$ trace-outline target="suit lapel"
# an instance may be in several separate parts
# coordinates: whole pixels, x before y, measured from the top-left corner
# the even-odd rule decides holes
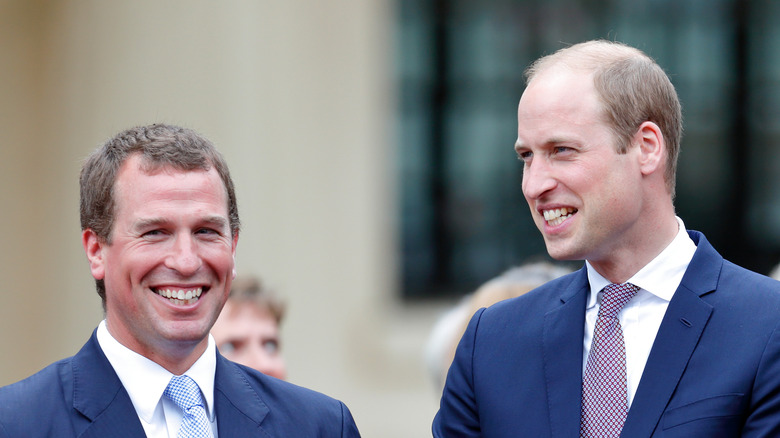
[[[120,397],[108,406],[106,410],[98,417],[84,431],[79,437],[82,438],[97,438],[114,437],[118,438],[145,437],[145,433],[127,393],[123,389],[124,397]]]
[[[587,275],[584,268],[561,295],[560,305],[546,314],[544,320],[543,342],[545,375],[546,379],[552,436],[557,437],[579,436],[583,349],[584,317],[588,287]]]
[[[72,378],[73,396],[73,408],[80,413],[84,416],[74,420],[77,435],[85,438],[110,436],[119,438],[126,437],[144,437],[145,433],[127,392],[99,346],[95,331],[92,336],[71,363],[71,376],[63,375],[62,379],[66,382]]]
[[[654,431],[686,368],[712,313],[712,307],[700,298],[703,295],[715,291],[723,259],[700,233],[690,232],[693,239],[697,244],[697,250],[685,274],[666,311],[641,378],[635,398],[629,411],[622,435],[628,437],[650,436]]]
[[[107,436],[119,438],[132,437],[144,437],[145,433],[127,392],[99,346],[95,332],[78,354],[74,357],[70,371],[63,372],[62,378],[65,385],[72,383],[73,399],[73,408],[82,415],[75,419],[76,435],[83,438],[103,438]],[[269,412],[267,405],[262,401],[239,368],[217,353],[217,364],[215,376],[215,407],[220,436],[246,436],[247,431],[256,430],[262,436],[271,437],[261,427],[262,422]]]
[[[237,365],[233,364],[217,353],[217,365],[215,377],[215,406],[219,436],[231,437],[236,436],[247,436],[247,432],[254,430],[266,436],[271,437],[268,433],[262,429],[261,424],[270,411],[268,407],[249,383],[244,374]]]

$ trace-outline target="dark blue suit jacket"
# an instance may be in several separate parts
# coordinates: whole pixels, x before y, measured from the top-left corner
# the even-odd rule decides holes
[[[668,307],[647,362],[621,436],[633,438],[650,437],[780,437],[780,282],[741,268],[723,259],[699,232],[689,232],[698,249]],[[555,437],[570,438],[579,436],[585,306],[589,287],[585,268],[551,282],[523,296],[502,302],[476,313],[461,340],[448,375],[439,411],[433,423],[433,437]]]
[[[94,334],[75,356],[55,363],[29,378],[0,389],[0,437],[92,437],[96,438],[145,437],[143,428],[127,393],[100,347]],[[351,414],[344,404],[321,394],[264,375],[256,371],[231,362],[217,353],[214,400],[219,438],[246,437],[315,437],[352,438],[360,436]]]

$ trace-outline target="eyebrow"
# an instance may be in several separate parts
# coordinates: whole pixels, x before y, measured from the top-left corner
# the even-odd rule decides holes
[[[213,226],[218,227],[225,228],[229,228],[229,223],[226,217],[218,216],[208,216],[210,217],[202,218],[202,222],[213,225]]]
[[[545,146],[555,146],[564,143],[569,143],[575,140],[569,139],[561,137],[552,137],[547,140],[542,144]],[[527,147],[519,138],[515,143],[514,148],[516,149],[520,148]]]
[[[139,220],[134,224],[133,228],[138,230],[160,226],[164,225],[170,222],[170,220],[163,218],[145,218]],[[204,224],[208,224],[217,228],[228,229],[228,220],[221,216],[213,215],[215,216],[209,216],[199,219],[199,223]]]
[[[151,228],[162,225],[168,222],[168,221],[162,218],[144,218],[146,219],[141,219],[137,221],[133,224],[133,229],[139,230],[149,228]]]

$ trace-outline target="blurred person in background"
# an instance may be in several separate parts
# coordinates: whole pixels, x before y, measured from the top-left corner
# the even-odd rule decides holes
[[[563,275],[570,273],[571,269],[562,265],[548,262],[533,262],[511,268],[494,278],[481,285],[476,291],[467,295],[454,307],[440,317],[432,330],[425,348],[425,358],[426,366],[437,390],[440,394],[444,386],[446,375],[454,357],[457,345],[466,329],[469,321],[476,311],[504,300],[522,295],[531,290]]]
[[[239,276],[233,282],[228,299],[211,331],[218,349],[222,355],[233,361],[255,369],[267,375],[284,380],[287,374],[285,362],[281,351],[280,328],[285,310],[285,304],[255,276],[243,277]]]
[[[777,264],[768,274],[768,276],[774,279],[779,280],[780,280],[780,264]]]

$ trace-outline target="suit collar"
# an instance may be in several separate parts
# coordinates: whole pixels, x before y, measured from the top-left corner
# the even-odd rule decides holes
[[[92,337],[74,357],[71,363],[73,379],[73,408],[83,416],[74,420],[77,436],[84,438],[100,438],[108,436],[119,438],[130,437],[144,437],[145,433],[130,398],[100,347],[94,331]],[[227,360],[217,352],[217,362],[215,376],[215,407],[220,436],[242,436],[249,430],[261,430],[260,425],[270,411],[257,392],[249,383],[245,373],[235,364]]]
[[[561,304],[566,304],[572,300],[578,300],[581,298],[580,293],[584,291],[587,295],[589,285],[587,271],[585,264],[581,269],[574,272],[567,277],[561,277],[564,278],[569,278],[569,283],[563,283],[560,287],[560,300]]]
[[[236,364],[227,360],[217,352],[217,362],[215,378],[215,407],[217,417],[219,436],[242,436],[246,431],[255,429],[260,430],[260,425],[269,413],[270,409],[257,392],[250,384],[244,371]]]
[[[173,375],[159,364],[123,345],[109,333],[105,319],[97,326],[96,337],[101,350],[108,360],[128,394],[140,418],[147,423],[153,421],[154,414]],[[206,349],[185,374],[194,380],[202,392],[207,413],[212,422],[214,418],[214,405],[213,398],[214,379],[216,364],[216,347],[213,337],[209,336]]]
[[[699,298],[716,290],[723,259],[700,232],[688,231],[690,238],[697,244],[697,249],[680,284],[671,301],[658,332],[624,428],[623,436],[651,436],[682,375],[712,312],[711,306]],[[582,369],[584,314],[589,285],[585,267],[572,275],[569,283],[561,285],[560,304],[545,315],[543,342],[545,375],[547,386],[551,428],[553,437],[579,436],[580,410],[571,406],[580,406]]]
[[[74,422],[78,435],[85,438],[110,436],[115,437],[137,437],[146,435],[128,395],[99,345],[94,331],[90,339],[71,361],[73,401],[73,408],[82,414],[83,418],[77,418]],[[63,382],[67,380],[63,375]]]
[[[716,290],[724,259],[713,247],[702,233],[696,231],[688,230],[689,235],[697,246],[697,250],[682,280],[681,287],[701,296]]]
[[[650,436],[658,423],[695,349],[712,313],[712,307],[699,297],[716,290],[723,260],[702,234],[694,231],[689,231],[689,235],[697,245],[697,250],[682,280],[669,305],[660,327],[651,351],[623,430],[623,436]]]

